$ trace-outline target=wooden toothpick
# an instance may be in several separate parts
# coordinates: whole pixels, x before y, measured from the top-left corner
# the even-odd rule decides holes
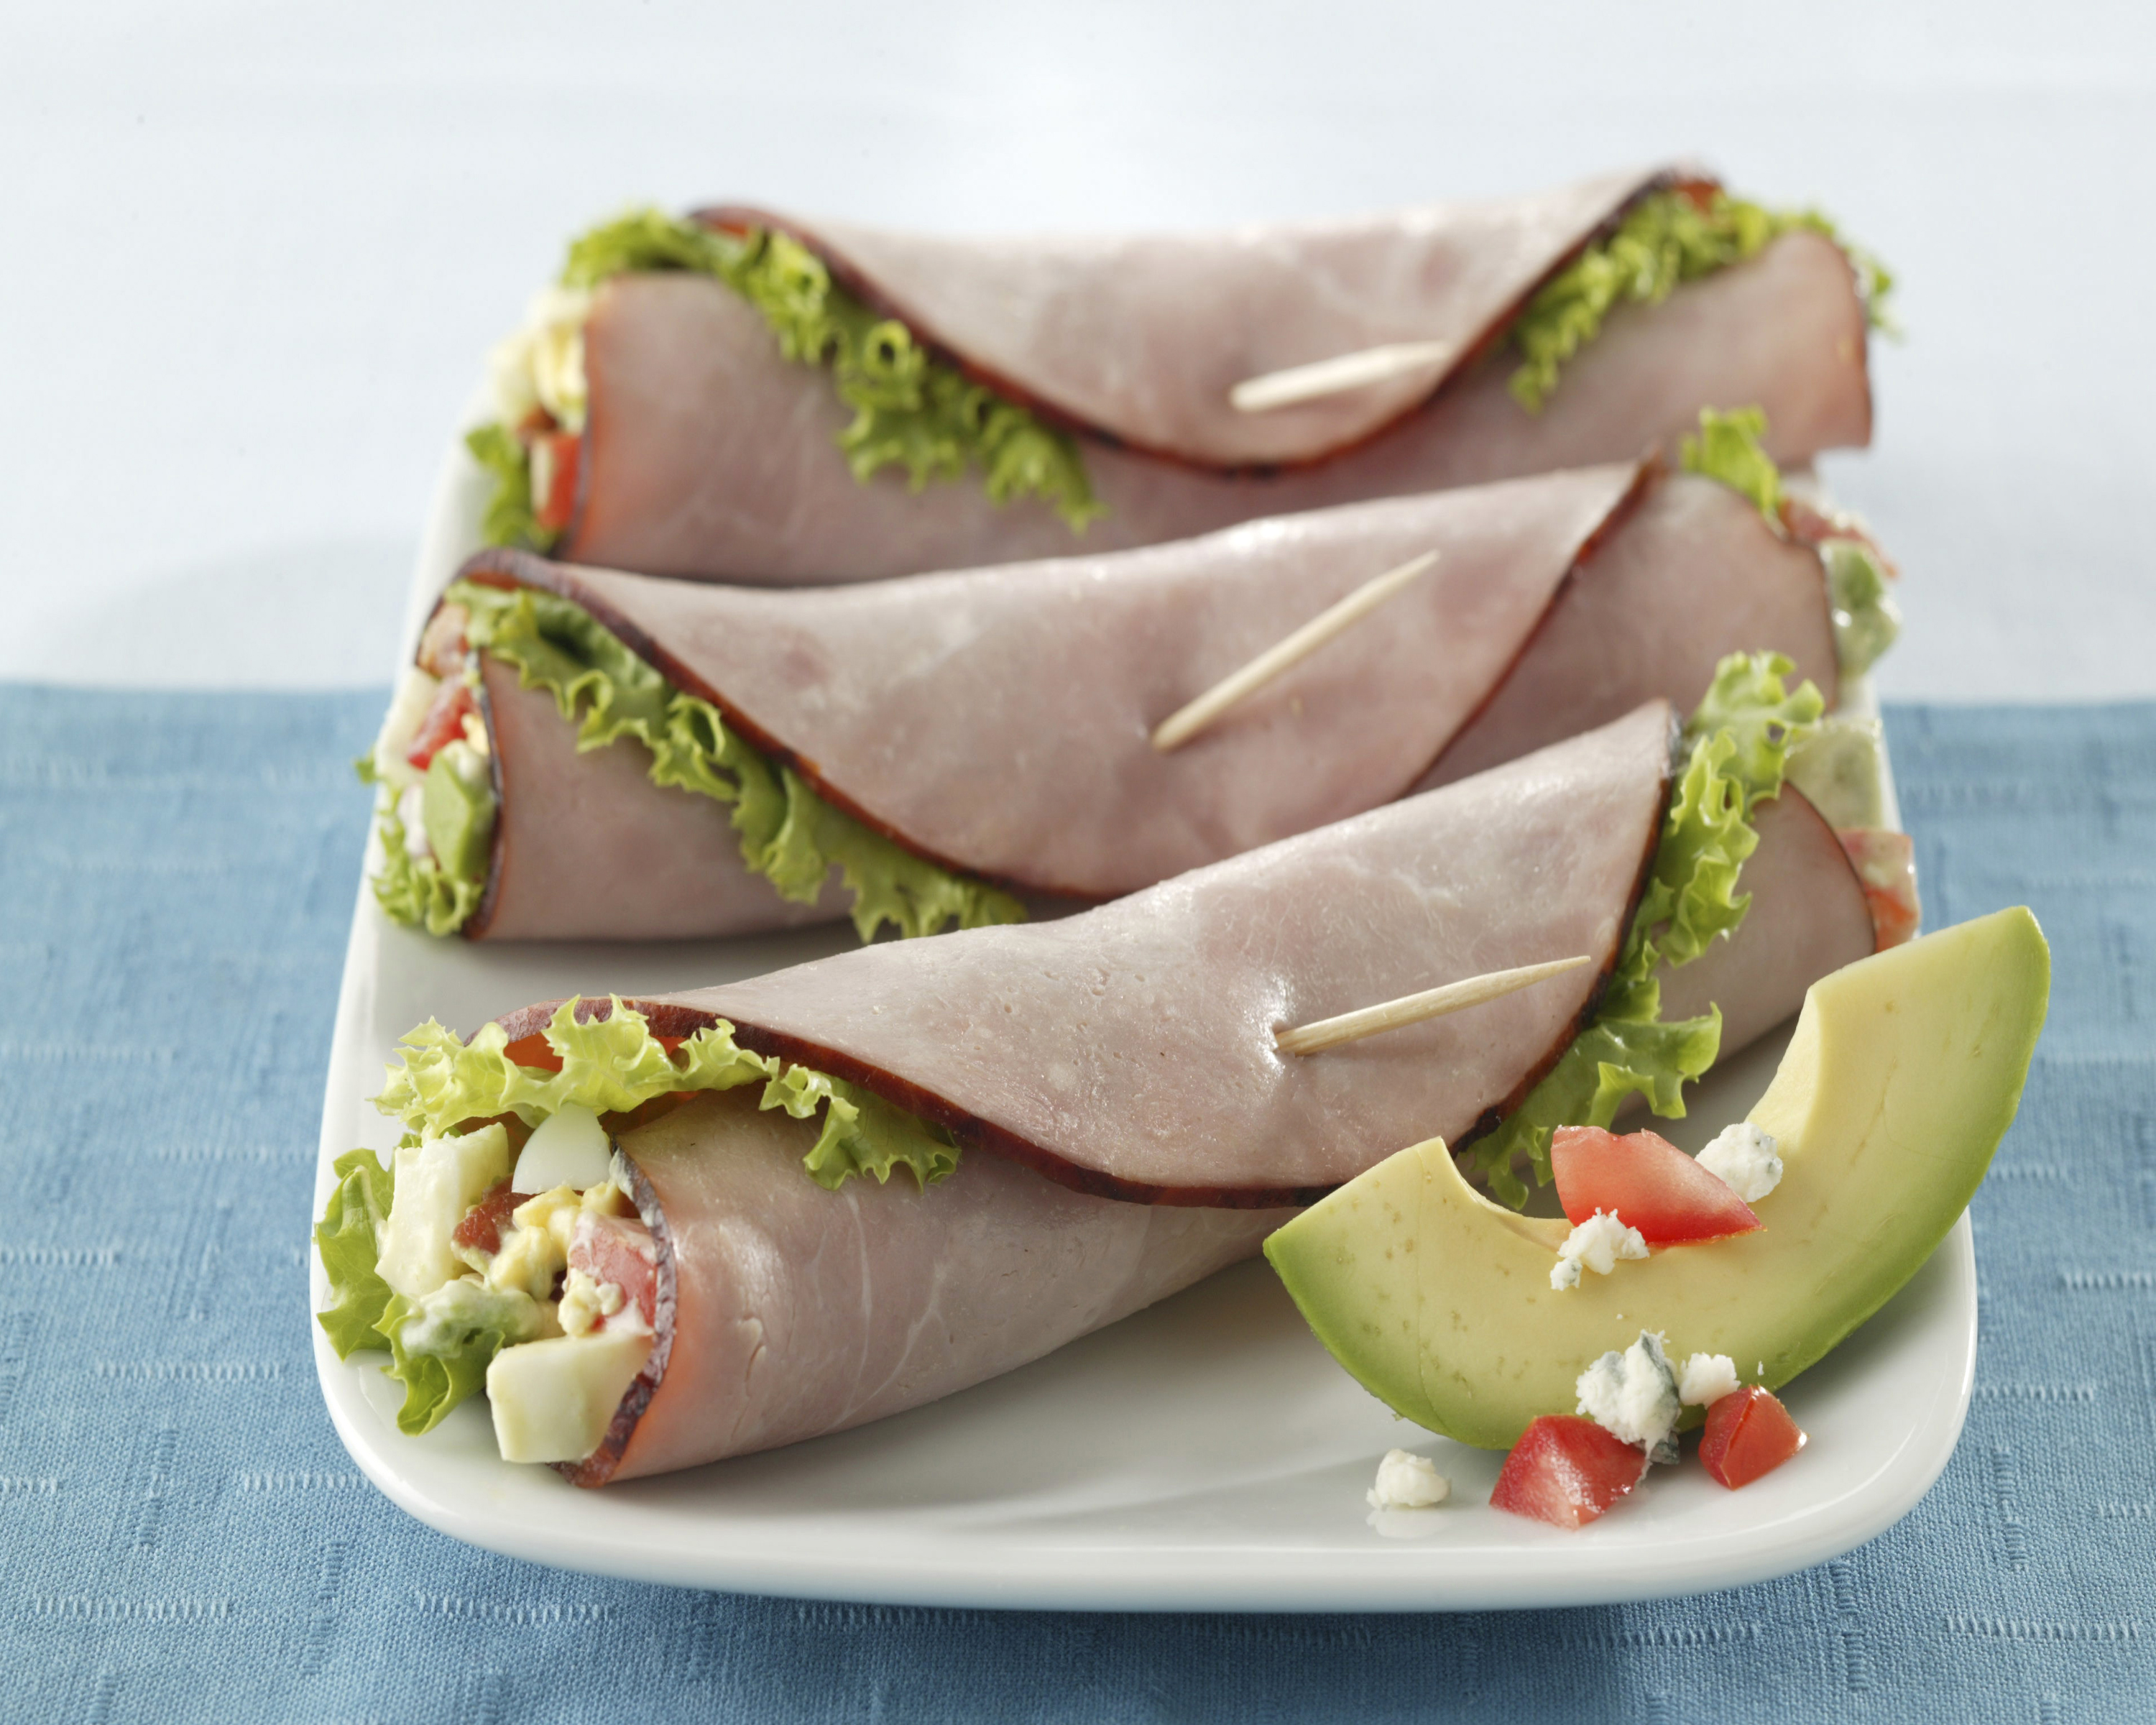
[[[1578,956],[1484,974],[1275,1034],[1277,1051],[1306,1056],[1349,1042],[1477,1005],[1592,963],[1589,955]]]
[[[1173,714],[1152,732],[1152,746],[1163,753],[1174,750],[1210,725],[1228,709],[1270,682],[1385,602],[1436,562],[1440,554],[1434,549],[1371,579]]]
[[[1237,383],[1229,392],[1230,404],[1241,413],[1255,413],[1355,390],[1435,366],[1450,359],[1456,351],[1455,344],[1440,339],[1386,344],[1260,375]]]

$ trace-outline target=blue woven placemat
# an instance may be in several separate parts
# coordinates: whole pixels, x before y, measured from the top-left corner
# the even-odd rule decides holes
[[[319,1098],[367,803],[346,765],[370,737],[379,697],[104,694],[0,689],[0,1717],[42,1721],[507,1721],[1582,1718],[1603,1721],[2156,1718],[2156,707],[1894,711],[1889,724],[1933,925],[2025,901],[2042,916],[2056,954],[2052,1013],[2020,1117],[1975,1205],[1984,1335],[1969,1429],[1943,1481],[1903,1524],[1849,1558],[1767,1586],[1658,1604],[1473,1617],[1142,1617],[859,1608],[681,1592],[555,1573],[466,1548],[407,1519],[363,1481],[328,1426],[308,1354],[305,1248]]]

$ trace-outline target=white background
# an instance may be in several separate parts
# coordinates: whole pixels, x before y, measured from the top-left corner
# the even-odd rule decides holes
[[[1888,698],[2072,698],[2156,693],[2156,599],[2147,511],[2156,459],[2156,8],[2145,5],[1778,5],[1160,3],[869,5],[572,7],[552,3],[54,5],[8,0],[0,23],[0,676],[208,685],[383,683],[430,479],[486,345],[515,321],[572,231],[634,200],[678,206],[734,197],[901,223],[967,228],[1209,223],[1524,189],[1619,163],[1697,153],[1750,196],[1825,207],[1898,270],[1907,344],[1879,352],[1877,447],[1828,464],[1840,495],[1868,512],[1903,564],[1909,634],[1880,677]]]

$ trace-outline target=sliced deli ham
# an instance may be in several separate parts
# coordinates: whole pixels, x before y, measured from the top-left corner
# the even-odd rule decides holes
[[[972,482],[912,489],[895,469],[858,482],[834,445],[852,416],[821,371],[785,360],[761,313],[727,286],[691,274],[631,274],[603,285],[583,333],[588,408],[577,509],[556,551],[570,559],[675,576],[787,584],[839,582],[1161,542],[1250,518],[1636,456],[1689,430],[1702,406],[1762,405],[1783,460],[1869,441],[1866,311],[1847,258],[1822,234],[1789,232],[1748,261],[1681,288],[1661,304],[1615,310],[1539,413],[1529,413],[1507,388],[1517,358],[1499,338],[1529,295],[1662,177],[1629,173],[1502,204],[1441,206],[1354,222],[1245,228],[1208,236],[946,241],[740,209],[711,213],[711,223],[783,230],[821,257],[847,290],[905,322],[932,352],[1076,434],[1092,493],[1106,511],[1079,538],[1045,502],[993,503]],[[1403,339],[1451,342],[1454,361],[1413,377],[1266,414],[1235,412],[1227,391],[1250,375]]]
[[[747,742],[797,772],[824,799],[932,862],[1029,891],[1100,899],[1131,891],[1532,751],[1662,696],[1689,711],[1729,651],[1777,649],[1830,696],[1835,685],[1833,628],[1818,556],[1774,534],[1748,501],[1713,481],[1632,463],[1312,511],[1158,547],[806,593],[688,584],[491,552],[466,565],[468,579],[554,592],[585,608],[679,689],[711,702]],[[695,793],[650,784],[644,752],[631,741],[581,754],[550,699],[490,660],[485,675],[502,803],[487,895],[466,932],[494,937],[704,935],[844,913],[836,888],[813,906],[790,905],[744,866],[726,810]],[[1433,548],[1438,565],[1368,619],[1172,753],[1150,744],[1158,721],[1377,572]],[[606,888],[634,879],[633,905]]]
[[[758,1111],[753,1091],[704,1097],[621,1140],[664,1255],[654,1349],[597,1453],[565,1473],[586,1486],[683,1467],[846,1429],[933,1400],[1025,1363],[1250,1255],[1289,1212],[1137,1206],[1075,1192],[1004,1159],[976,1157],[926,1192],[902,1177],[883,1185],[860,1178],[832,1193],[804,1178],[800,1159],[814,1132],[782,1113]]]
[[[739,207],[711,210],[703,218],[715,227],[783,230],[818,254],[843,285],[1005,393],[1129,448],[1219,469],[1318,460],[1366,439],[1434,392],[1445,376],[1481,348],[1545,279],[1662,176],[1631,170],[1512,199],[1427,206],[1347,220],[1250,225],[1216,233],[967,238],[916,234]],[[1447,341],[1457,357],[1440,369],[1260,414],[1236,411],[1229,393],[1242,380],[1390,342]]]
[[[661,1072],[638,1081],[650,1105],[608,1117],[617,1156],[608,1184],[583,1199],[567,1255],[603,1321],[594,1359],[615,1359],[614,1327],[628,1325],[630,1367],[578,1449],[551,1449],[571,1478],[588,1486],[738,1455],[896,1413],[1017,1366],[1250,1254],[1292,1203],[1306,1201],[1433,1132],[1464,1145],[1517,1102],[1586,1022],[1636,906],[1670,794],[1673,713],[1661,702],[1504,768],[1201,870],[1064,922],[877,947],[726,987],[624,1004],[644,1018],[626,1043],[593,1034],[584,1049],[754,1050],[850,1083],[856,1111],[879,1098],[946,1130],[961,1150],[946,1178],[813,1179],[802,1166],[819,1126],[769,1106],[756,1073],[718,1094],[667,1093]],[[1862,883],[1799,799],[1785,819],[1758,818],[1758,848],[1745,870],[1762,938],[1799,963],[1727,965],[1715,989],[1732,1037],[1787,1014],[1814,976],[1866,951]],[[1276,1051],[1277,1028],[1460,976],[1578,950],[1594,964],[1481,1007],[1303,1059]],[[492,1110],[489,1060],[544,1064],[543,1047],[615,1015],[614,1001],[533,1007],[502,1019],[464,1083],[470,1106]],[[507,1429],[529,1435],[560,1428],[530,1388],[571,1343],[536,1342],[531,1370],[490,1368],[490,1393],[517,1394]],[[618,1187],[633,1195],[634,1219],[612,1208]]]

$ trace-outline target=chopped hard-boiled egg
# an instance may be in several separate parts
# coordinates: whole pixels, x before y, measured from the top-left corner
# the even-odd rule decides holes
[[[552,1299],[556,1284],[564,1276],[578,1215],[587,1211],[611,1215],[634,1214],[634,1206],[619,1186],[604,1178],[582,1192],[564,1183],[542,1192],[516,1207],[497,1251],[487,1265],[484,1277],[490,1287],[519,1289],[536,1299]],[[517,1174],[524,1174],[524,1163],[520,1159]],[[512,1181],[512,1188],[522,1189],[518,1181]]]
[[[568,1335],[504,1348],[487,1369],[486,1387],[500,1453],[506,1461],[533,1462],[576,1461],[597,1450],[624,1394],[640,1372],[654,1342],[649,1332],[612,1327],[583,1335]]]
[[[500,422],[513,429],[523,424],[536,408],[542,408],[563,429],[576,433],[583,429],[588,403],[588,386],[584,364],[583,330],[593,302],[589,291],[556,286],[543,290],[531,300],[524,326],[492,348],[488,358]]]
[[[465,1133],[423,1138],[419,1144],[398,1148],[394,1153],[394,1187],[389,1216],[382,1231],[377,1271],[393,1291],[412,1298],[424,1296],[463,1273],[466,1267],[452,1248],[452,1236],[470,1209],[508,1175],[508,1143],[505,1129],[498,1122]]]
[[[520,1155],[511,1183],[516,1191],[541,1194],[561,1186],[582,1189],[598,1186],[609,1178],[612,1153],[609,1139],[596,1113],[588,1106],[567,1103],[535,1128]]]

